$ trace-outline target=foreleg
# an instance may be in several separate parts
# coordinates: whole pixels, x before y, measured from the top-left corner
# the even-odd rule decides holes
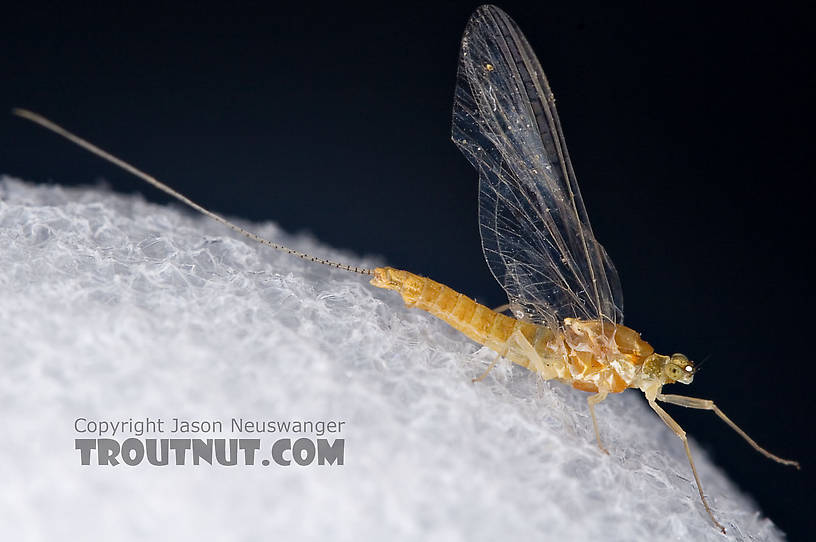
[[[782,464],[793,466],[800,470],[800,466],[797,461],[784,459],[777,456],[769,452],[760,446],[752,439],[739,427],[733,422],[717,407],[713,401],[685,396],[669,394],[657,394],[656,399],[660,401],[685,407],[712,411],[750,444],[756,450],[770,459]]]

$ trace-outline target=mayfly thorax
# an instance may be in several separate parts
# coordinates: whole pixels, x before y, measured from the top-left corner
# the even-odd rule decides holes
[[[662,386],[676,382],[691,384],[696,365],[682,354],[660,355],[632,329],[623,325],[623,298],[616,269],[592,231],[566,147],[552,91],[537,59],[525,37],[506,13],[493,6],[482,6],[471,16],[462,39],[453,112],[452,139],[479,173],[479,224],[485,258],[494,276],[506,292],[514,318],[493,310],[433,280],[394,268],[365,269],[317,258],[261,238],[197,204],[152,177],[37,114],[17,108],[14,113],[51,130],[137,176],[202,213],[253,240],[310,261],[373,277],[370,284],[399,292],[407,306],[425,310],[498,354],[481,378],[503,357],[549,380],[555,379],[592,394],[587,398],[598,445],[604,451],[593,407],[611,394],[635,387],[643,392],[651,408],[682,441],[704,509],[718,528],[726,530],[715,518],[704,495],[684,431],[656,402],[660,401],[695,409],[711,410],[763,455],[780,463],[799,467],[797,462],[777,457],[758,445],[709,400],[662,393]]]

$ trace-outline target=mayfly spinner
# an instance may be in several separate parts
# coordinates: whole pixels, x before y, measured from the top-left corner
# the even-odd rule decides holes
[[[704,495],[684,431],[656,402],[660,401],[695,409],[711,410],[759,452],[778,463],[800,467],[796,461],[782,459],[759,446],[710,400],[661,393],[664,385],[677,382],[691,384],[696,365],[682,354],[660,355],[632,329],[623,325],[623,300],[617,271],[592,230],[566,147],[551,88],[527,40],[509,16],[495,6],[482,6],[471,16],[462,39],[453,112],[452,139],[479,172],[479,224],[485,258],[496,279],[506,291],[514,318],[489,308],[433,280],[390,267],[363,269],[325,260],[267,241],[202,207],[152,177],[33,112],[18,109],[13,112],[59,134],[137,176],[202,213],[259,242],[317,263],[372,276],[371,285],[399,292],[407,306],[423,309],[499,354],[481,378],[503,357],[536,373],[545,380],[556,379],[589,393],[588,404],[598,445],[604,451],[593,408],[609,394],[639,388],[656,414],[682,440],[703,506],[717,528],[726,531],[714,516]]]

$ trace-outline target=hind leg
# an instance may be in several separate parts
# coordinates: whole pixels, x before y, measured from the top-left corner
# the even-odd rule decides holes
[[[506,342],[503,349],[489,366],[484,373],[473,379],[473,383],[483,380],[487,375],[495,366],[501,357],[505,357],[513,345],[521,350],[528,360],[527,368],[537,373],[545,379],[552,378],[550,366],[535,349],[528,339],[520,331],[516,330],[511,335]]]
[[[689,408],[708,410],[712,411],[752,446],[756,450],[764,455],[768,458],[782,464],[793,466],[800,470],[800,466],[797,461],[785,459],[779,457],[769,452],[760,446],[752,439],[739,427],[733,422],[715,405],[713,401],[679,395],[667,394],[658,394],[656,400]]]
[[[487,368],[480,376],[472,378],[472,382],[474,383],[482,381],[496,365],[502,356],[502,354],[498,354],[495,358],[489,365]]]

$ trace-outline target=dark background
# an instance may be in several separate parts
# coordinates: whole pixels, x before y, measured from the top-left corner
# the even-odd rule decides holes
[[[712,399],[762,445],[779,454],[802,461],[802,473],[764,459],[711,414],[668,407],[685,428],[792,539],[803,539],[814,530],[813,347],[816,321],[811,286],[814,143],[812,32],[806,14],[788,6],[727,8],[679,3],[668,9],[649,4],[611,7],[561,2],[503,2],[526,33],[550,78],[593,227],[620,271],[626,299],[626,321],[662,352],[682,351],[694,359],[709,358],[691,388],[670,390]],[[459,38],[475,2],[454,2],[431,6],[291,5],[273,10],[245,4],[237,7],[37,7],[3,15],[0,64],[0,108],[25,107],[38,111],[139,166],[215,211],[252,220],[274,220],[290,231],[309,230],[325,243],[365,254],[383,255],[388,263],[432,277],[494,306],[504,301],[482,258],[476,222],[477,176],[448,138]],[[23,120],[0,115],[0,171],[32,181],[85,185],[104,177],[117,192],[139,192],[157,203],[169,200],[150,187]]]

